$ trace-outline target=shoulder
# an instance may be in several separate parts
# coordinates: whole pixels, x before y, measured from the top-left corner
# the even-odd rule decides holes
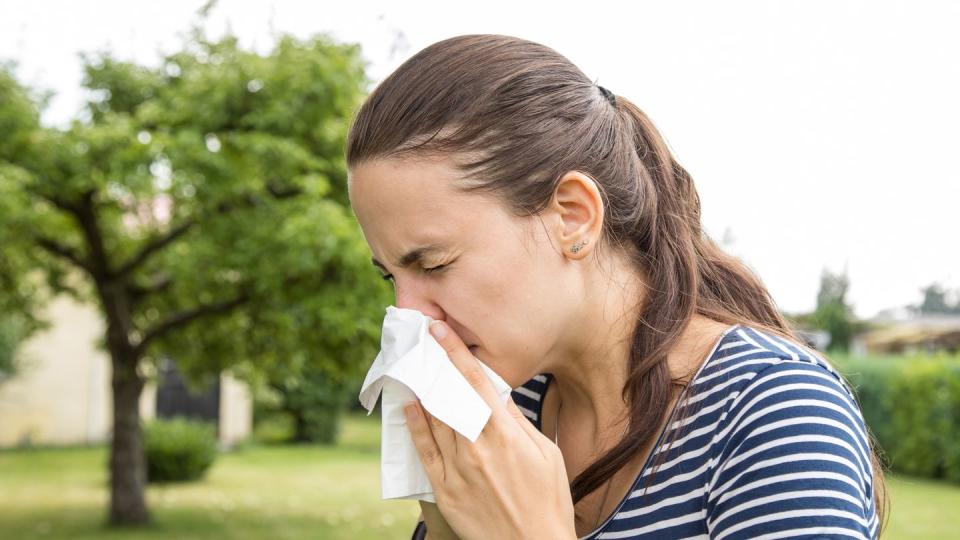
[[[718,477],[738,468],[751,466],[756,461],[790,452],[839,453],[855,468],[862,487],[866,487],[870,473],[870,445],[866,426],[854,393],[837,370],[817,352],[777,335],[749,327],[741,326],[725,338],[698,380],[698,393],[707,398],[703,400],[716,408],[716,421],[711,444],[711,453]]]
[[[853,393],[833,366],[818,353],[791,341],[753,328],[740,327],[728,341],[728,348],[718,351],[710,373],[716,377],[716,386],[726,384],[724,409],[712,438],[711,453],[711,477],[708,484],[709,523],[714,531],[734,532],[752,523],[757,527],[800,527],[796,524],[773,522],[759,516],[793,517],[820,525],[869,530],[874,526],[871,452],[865,425]],[[749,528],[742,531],[757,532],[761,529]]]
[[[539,430],[541,427],[541,420],[540,416],[543,397],[546,392],[550,379],[552,375],[546,373],[537,375],[511,391],[511,396],[514,402],[520,410],[535,427]]]
[[[847,423],[859,427],[863,424],[855,395],[839,372],[820,354],[802,345],[765,331],[740,326],[725,351],[718,351],[719,355],[712,364],[710,374],[734,383],[729,386],[727,414],[724,425],[729,430],[741,429],[754,422],[771,423],[785,415],[810,414],[823,415],[827,409],[834,411]]]
[[[800,344],[772,333],[745,325],[738,325],[722,338],[690,388],[690,396],[684,401],[693,418],[683,422],[705,427],[697,433],[708,438],[703,444],[709,445],[714,462],[723,462],[735,454],[769,442],[768,449],[778,445],[772,440],[823,435],[824,431],[841,431],[848,444],[858,450],[858,461],[865,461],[867,441],[865,425],[854,394],[838,371],[819,353]]]
[[[818,383],[842,393],[850,399],[854,399],[854,394],[844,379],[831,363],[817,352],[794,341],[763,330],[743,325],[736,325],[719,343],[713,354],[693,384],[694,393],[719,391],[731,401],[741,402],[746,398],[742,394],[775,385],[777,381],[786,382],[785,377],[803,375]]]
[[[737,442],[737,433],[743,433],[748,426],[768,425],[772,427],[789,416],[805,415],[834,416],[836,420],[857,431],[858,440],[864,431],[862,417],[853,392],[839,372],[820,354],[795,342],[762,330],[740,325],[725,338],[694,386],[699,388],[694,393],[716,394],[715,401],[723,401],[724,414],[718,426],[717,441],[724,440],[724,447]]]

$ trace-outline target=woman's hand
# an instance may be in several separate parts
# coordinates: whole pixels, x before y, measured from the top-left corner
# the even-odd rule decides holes
[[[437,504],[450,526],[462,540],[495,538],[499,539],[542,538],[556,539],[575,538],[574,511],[566,471],[560,450],[530,423],[510,398],[504,403],[475,358],[456,334],[443,322],[431,324],[431,332],[466,379],[492,409],[492,415],[474,443],[427,413],[416,399],[405,407],[408,424],[415,445],[433,488]],[[446,332],[444,336],[434,333],[438,326]]]

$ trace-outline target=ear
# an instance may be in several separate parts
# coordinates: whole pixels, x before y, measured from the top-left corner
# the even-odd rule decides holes
[[[568,258],[579,259],[586,257],[598,243],[602,228],[605,209],[598,185],[590,176],[578,171],[569,171],[561,179],[556,187],[550,209],[557,215],[556,225],[553,231],[554,239]]]

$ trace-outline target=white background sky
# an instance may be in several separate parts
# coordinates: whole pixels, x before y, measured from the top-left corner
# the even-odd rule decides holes
[[[960,2],[940,1],[713,1],[553,2],[275,1],[220,1],[205,24],[211,38],[232,30],[246,46],[267,52],[280,31],[303,37],[326,32],[343,41],[362,43],[371,78],[379,81],[421,48],[445,38],[468,33],[502,33],[537,41],[560,51],[597,83],[636,102],[655,121],[679,160],[693,176],[701,196],[705,229],[759,273],[781,308],[791,312],[813,309],[821,269],[847,270],[851,280],[850,299],[858,316],[870,317],[879,310],[919,301],[919,287],[935,281],[960,289],[959,213],[960,195]],[[78,115],[83,99],[78,52],[111,49],[119,58],[155,65],[162,51],[174,51],[203,1],[0,1],[0,58],[17,60],[20,81],[57,92],[42,120],[61,127]]]

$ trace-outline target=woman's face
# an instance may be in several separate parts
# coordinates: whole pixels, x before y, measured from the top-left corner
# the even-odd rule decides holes
[[[488,195],[459,193],[453,185],[458,173],[447,159],[438,158],[418,161],[381,160],[365,163],[350,170],[349,187],[350,200],[374,259],[382,274],[392,276],[397,307],[414,309],[449,324],[479,359],[499,374],[512,388],[520,385],[547,366],[581,297],[582,281],[551,235],[562,230],[563,220],[558,216],[540,215],[541,219],[517,217]]]

